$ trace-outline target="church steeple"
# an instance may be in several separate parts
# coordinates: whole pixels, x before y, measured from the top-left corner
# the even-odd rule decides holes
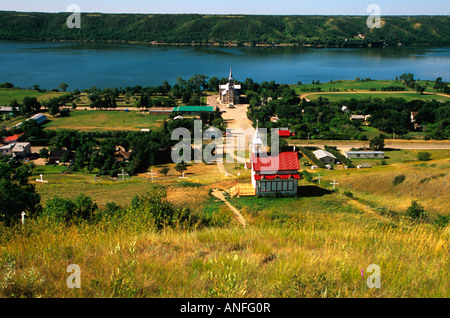
[[[258,127],[258,119],[257,122],[255,133],[252,142],[253,147],[252,150],[253,154],[257,155],[257,154],[261,153],[261,149],[263,142],[262,142]]]
[[[233,81],[232,74],[232,69],[230,66],[229,80],[229,82],[232,82]]]

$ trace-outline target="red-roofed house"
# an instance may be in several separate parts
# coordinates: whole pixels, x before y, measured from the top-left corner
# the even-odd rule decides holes
[[[277,156],[262,156],[259,147],[262,143],[260,139],[258,130],[257,128],[253,142],[253,150],[251,158],[252,171],[251,173],[252,183],[255,189],[257,195],[264,195],[278,193],[285,195],[297,195],[298,181],[300,178],[298,171],[300,168],[297,152],[292,151],[279,153]]]
[[[23,135],[25,134],[23,132],[22,134],[18,134],[10,136],[4,138],[3,142],[5,143],[3,144],[17,143],[19,138]]]

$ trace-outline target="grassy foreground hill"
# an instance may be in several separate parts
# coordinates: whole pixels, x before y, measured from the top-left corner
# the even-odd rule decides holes
[[[231,42],[238,45],[243,44],[275,43],[335,47],[358,47],[388,45],[432,45],[441,46],[450,44],[450,31],[448,27],[450,20],[449,16],[415,16],[411,17],[393,16],[382,17],[382,27],[370,29],[366,26],[367,16],[292,16],[258,15],[226,15],[172,14],[115,14],[81,13],[81,28],[69,29],[65,22],[71,13],[27,13],[2,11],[0,15],[0,40],[47,40],[104,41],[183,43],[190,44],[194,42],[198,44],[205,44],[209,43],[224,44]]]

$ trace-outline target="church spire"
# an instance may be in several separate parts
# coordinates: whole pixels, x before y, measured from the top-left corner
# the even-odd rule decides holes
[[[261,152],[261,147],[263,143],[262,142],[258,127],[258,123],[259,121],[257,119],[257,123],[255,133],[252,141],[253,147],[252,151],[256,156],[256,154]]]
[[[233,80],[232,75],[232,69],[230,66],[229,80],[230,81],[232,81]]]

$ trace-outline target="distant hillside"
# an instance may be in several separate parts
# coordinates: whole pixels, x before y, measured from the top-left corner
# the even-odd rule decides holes
[[[70,13],[29,13],[0,11],[0,40],[34,40],[45,41],[60,40],[93,41],[154,42],[172,44],[194,44],[230,45],[262,45],[282,44],[333,47],[357,47],[391,45],[426,46],[443,46],[450,45],[450,17],[444,16],[382,17],[382,29],[369,29],[366,25],[367,16],[276,16],[256,15],[236,16],[185,14],[105,14],[81,13],[81,29],[70,29],[65,25]]]

